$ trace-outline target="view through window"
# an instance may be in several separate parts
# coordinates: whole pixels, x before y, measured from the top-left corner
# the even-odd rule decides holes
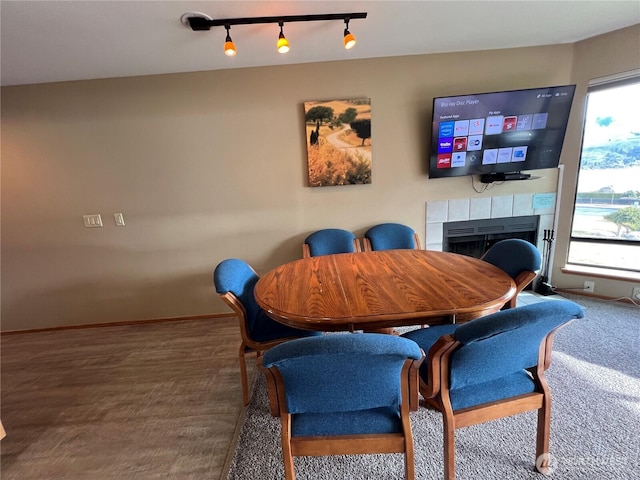
[[[571,235],[568,263],[575,264],[635,271],[640,271],[640,117],[637,112],[640,101],[640,75],[629,79],[592,86],[588,90],[582,149]]]

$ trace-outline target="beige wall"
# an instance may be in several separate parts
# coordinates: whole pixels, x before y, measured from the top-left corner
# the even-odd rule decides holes
[[[584,111],[584,100],[589,80],[596,79],[640,68],[640,25],[631,27],[576,43],[574,47],[572,82],[577,84],[577,88],[568,130],[565,139],[563,154],[565,160],[564,179],[562,187],[562,199],[560,203],[560,218],[571,219],[576,189],[576,185]],[[635,282],[572,274],[566,274],[561,271],[567,261],[569,238],[571,225],[569,221],[560,222],[557,234],[557,238],[552,276],[553,284],[565,288],[581,287],[586,279],[596,282],[595,294],[611,298],[630,297],[634,286],[640,285],[640,276],[636,275]]]
[[[241,257],[261,272],[300,256],[303,238],[317,228],[342,227],[360,234],[370,225],[385,221],[398,221],[415,227],[424,242],[426,200],[554,191],[556,170],[547,171],[544,179],[526,182],[508,182],[480,195],[474,192],[469,178],[429,180],[426,172],[432,97],[437,96],[572,83],[573,45],[558,45],[535,48],[390,58],[15,87],[2,88],[2,330],[10,330],[207,314],[229,311],[214,292],[211,277],[214,266],[226,257]],[[372,185],[316,188],[307,188],[303,104],[305,100],[371,97],[373,117],[373,181]],[[84,229],[82,214],[102,214],[104,228]],[[114,212],[124,212],[126,227],[115,227]],[[576,146],[562,161],[576,163]],[[582,44],[575,53],[584,62]]]

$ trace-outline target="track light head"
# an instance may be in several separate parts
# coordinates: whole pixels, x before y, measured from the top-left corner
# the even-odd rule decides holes
[[[279,53],[287,53],[290,49],[289,43],[285,36],[284,37],[283,28],[283,22],[279,22],[280,30],[279,37],[277,43],[277,49]]]
[[[344,21],[345,23],[344,38],[343,40],[345,49],[350,49],[354,47],[356,43],[356,39],[354,35],[350,33],[349,29],[348,31],[349,25],[349,18],[347,17]]]
[[[232,40],[229,33],[230,29],[230,25],[225,25],[226,30],[227,32],[224,47],[224,52],[226,56],[235,56],[237,52],[236,49],[235,45]]]

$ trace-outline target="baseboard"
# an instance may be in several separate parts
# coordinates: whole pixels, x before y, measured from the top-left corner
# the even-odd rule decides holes
[[[91,324],[73,325],[41,328],[35,329],[13,330],[0,332],[0,336],[5,335],[9,335],[31,333],[36,333],[76,329],[97,328],[147,324],[167,322],[202,320],[206,320],[220,318],[235,317],[234,313],[223,313],[219,314],[209,314],[178,317],[172,317],[152,319],[102,323]]]
[[[565,293],[573,295],[581,296],[589,298],[604,300],[609,301],[617,301],[622,303],[626,303],[638,306],[639,304],[629,297],[612,297],[601,295],[587,293],[579,289],[571,289],[555,288],[554,291],[556,293]]]

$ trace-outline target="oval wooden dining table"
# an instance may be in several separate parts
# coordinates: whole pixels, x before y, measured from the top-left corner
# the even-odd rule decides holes
[[[498,311],[516,292],[515,283],[504,271],[482,260],[458,254],[425,250],[389,250],[383,251],[336,254],[300,259],[280,266],[268,272],[260,278],[255,287],[255,299],[273,320],[298,328],[321,331],[353,331],[357,330],[380,331],[393,327],[421,324],[435,325],[447,323],[460,323]]]

